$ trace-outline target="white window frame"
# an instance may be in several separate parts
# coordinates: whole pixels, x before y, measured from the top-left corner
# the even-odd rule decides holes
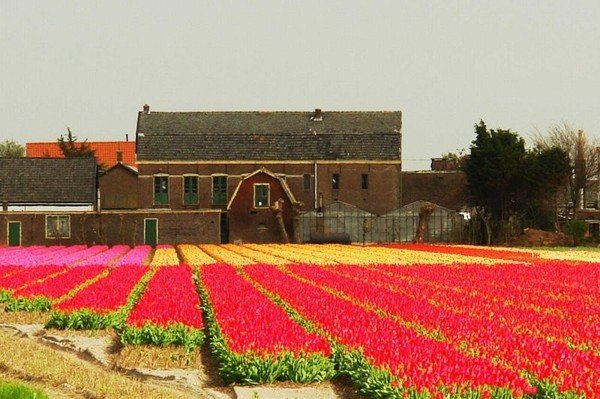
[[[70,239],[71,237],[71,220],[70,215],[46,215],[45,218],[45,238],[48,239]],[[55,217],[58,224],[61,218],[67,218],[68,234],[66,235],[56,236],[52,234],[50,236],[48,233],[48,227],[49,219],[54,219]]]
[[[270,183],[254,183],[253,186],[253,208],[256,209],[267,209],[269,208],[271,203],[270,198]],[[264,206],[256,206],[256,190],[257,186],[267,186],[267,204]]]

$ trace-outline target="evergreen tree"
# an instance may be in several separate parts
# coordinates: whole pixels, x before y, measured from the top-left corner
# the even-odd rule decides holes
[[[538,148],[530,151],[526,150],[524,140],[516,133],[503,129],[489,130],[482,120],[475,127],[476,138],[472,143],[469,156],[465,158],[462,167],[466,174],[471,200],[486,228],[487,234],[486,241],[504,242],[511,235],[517,233],[527,224],[532,227],[549,227],[548,219],[555,220],[556,203],[552,203],[553,194],[564,184],[570,172],[569,159],[566,152],[556,147]]]
[[[62,133],[57,141],[60,148],[65,158],[86,157],[95,157],[95,152],[92,150],[87,142],[87,139],[82,142],[77,142],[77,137],[72,134],[71,130],[67,126],[67,135],[66,139]]]

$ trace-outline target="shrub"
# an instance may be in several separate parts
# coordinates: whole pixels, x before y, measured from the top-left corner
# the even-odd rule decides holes
[[[573,220],[567,224],[567,229],[573,240],[574,245],[577,246],[582,244],[586,233],[588,230],[588,225],[586,221],[580,220]]]

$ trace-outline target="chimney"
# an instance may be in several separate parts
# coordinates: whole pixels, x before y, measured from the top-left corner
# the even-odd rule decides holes
[[[123,154],[122,150],[119,149],[117,152],[116,158],[118,163],[124,162],[123,161]]]
[[[314,121],[322,121],[323,119],[322,114],[322,110],[318,108],[316,108],[313,116],[311,119]]]
[[[148,104],[144,104],[143,108],[143,112],[146,114],[149,114],[150,112],[150,106]]]
[[[124,135],[126,136],[126,142],[130,141],[128,139],[128,134]]]

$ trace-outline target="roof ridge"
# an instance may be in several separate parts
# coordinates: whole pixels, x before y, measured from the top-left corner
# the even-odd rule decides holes
[[[315,110],[278,110],[274,111],[268,110],[237,110],[233,111],[221,110],[210,110],[208,111],[152,111],[146,114],[142,111],[138,111],[141,113],[147,115],[166,113],[178,114],[189,113],[206,113],[208,114],[213,113],[246,113],[269,114],[279,114],[292,113],[313,114]],[[401,110],[322,110],[321,113],[401,113]]]

